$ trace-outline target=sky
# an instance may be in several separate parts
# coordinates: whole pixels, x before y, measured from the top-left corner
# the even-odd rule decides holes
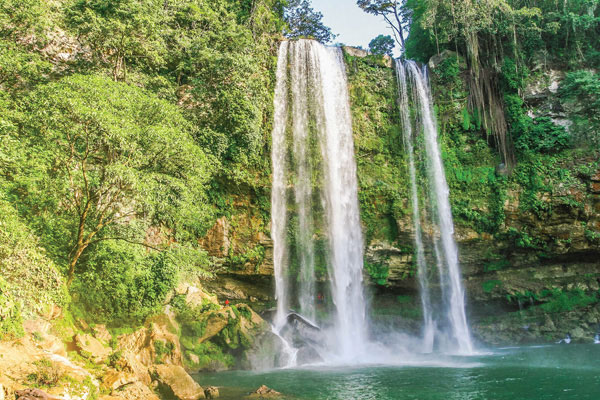
[[[324,24],[332,29],[333,33],[339,35],[333,42],[353,46],[361,46],[368,50],[368,45],[371,40],[380,34],[389,35],[393,34],[384,19],[364,12],[357,5],[355,0],[312,0],[312,6],[316,11],[320,11],[323,15],[323,20]],[[398,54],[398,49],[395,49],[394,53]]]

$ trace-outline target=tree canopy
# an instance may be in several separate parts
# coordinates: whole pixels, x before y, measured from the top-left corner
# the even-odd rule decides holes
[[[315,11],[311,6],[310,0],[288,0],[285,15],[285,20],[288,26],[285,35],[289,38],[293,39],[302,38],[311,38],[323,43],[331,42],[335,37],[330,28],[324,25],[322,21],[323,16],[322,13]]]
[[[99,76],[77,75],[40,87],[27,98],[27,116],[18,137],[21,144],[22,160],[27,166],[12,176],[14,195],[21,197],[21,204],[33,214],[39,228],[45,230],[58,246],[55,250],[60,254],[68,254],[68,277],[71,282],[76,271],[77,262],[87,247],[96,241],[109,240],[124,240],[144,244],[144,237],[139,236],[144,223],[162,226],[171,230],[176,237],[185,237],[187,231],[197,236],[204,228],[211,213],[205,203],[205,184],[211,176],[212,168],[210,160],[192,140],[189,125],[176,107],[140,89]]]
[[[373,54],[380,55],[387,55],[392,56],[392,53],[395,46],[394,40],[391,36],[387,35],[379,35],[370,41],[369,45],[369,49]]]

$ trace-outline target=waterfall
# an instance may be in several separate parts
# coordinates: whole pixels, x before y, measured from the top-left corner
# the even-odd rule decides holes
[[[410,116],[406,71],[403,63],[397,60],[395,64],[398,79],[399,99],[399,105],[403,129],[403,137],[409,163],[409,175],[411,187],[411,199],[413,223],[415,234],[415,241],[417,264],[417,270],[423,314],[423,352],[428,353],[433,352],[434,328],[431,309],[430,288],[424,251],[420,218],[420,214],[418,194],[416,178],[416,170],[414,157],[413,134]]]
[[[366,309],[362,284],[363,256],[363,242],[359,216],[358,193],[351,115],[345,67],[341,48],[326,48],[321,45],[317,46],[321,76],[322,98],[321,108],[324,114],[325,135],[321,134],[321,151],[325,166],[325,179],[324,202],[326,211],[330,252],[329,270],[332,287],[332,295],[337,311],[335,342],[339,347],[340,354],[346,357],[360,354],[366,341]]]
[[[274,261],[277,307],[274,325],[278,332],[284,327],[289,310],[296,306],[304,317],[314,321],[316,316],[315,269],[315,241],[318,235],[325,235],[327,246],[322,262],[326,264],[333,308],[331,318],[319,322],[331,328],[324,330],[324,347],[331,351],[336,360],[350,361],[358,359],[366,342],[366,308],[362,283],[363,257],[363,242],[360,224],[352,126],[344,60],[341,48],[327,48],[312,39],[281,43],[277,71],[277,81],[274,100],[275,110],[272,138],[272,165],[273,171],[271,233],[274,244]],[[287,195],[287,188],[293,186],[293,199]],[[315,194],[320,195],[321,202],[313,202]],[[316,221],[323,226],[320,231],[316,226]],[[293,217],[298,225],[289,224]],[[295,251],[290,252],[289,245],[294,245]],[[290,268],[295,261],[297,269]]]
[[[309,59],[307,50],[309,43],[305,41],[301,41],[292,46],[291,63],[292,98],[293,144],[294,158],[296,162],[296,181],[294,186],[295,200],[297,206],[298,220],[297,245],[300,250],[298,255],[300,267],[298,280],[300,286],[298,292],[300,313],[310,319],[315,320],[315,306],[314,302],[315,292],[314,252],[312,210],[312,186],[311,182],[312,174],[309,156],[309,120],[308,97],[310,80],[307,72]]]
[[[272,135],[272,171],[271,216],[271,236],[274,244],[273,259],[276,284],[275,296],[277,301],[277,309],[274,321],[275,328],[279,330],[285,324],[288,305],[288,288],[286,276],[287,270],[286,232],[287,226],[286,169],[286,157],[285,134],[288,117],[287,109],[288,105],[287,68],[288,42],[283,42],[279,48],[274,101],[274,119]]]
[[[449,190],[444,171],[437,134],[437,126],[432,106],[433,105],[426,68],[421,68],[413,61],[399,61],[395,64],[398,75],[400,98],[399,100],[404,128],[404,134],[409,160],[413,214],[415,222],[415,243],[417,250],[417,260],[422,303],[423,307],[426,347],[432,345],[433,329],[433,321],[426,262],[420,224],[420,216],[414,156],[415,137],[410,119],[408,96],[408,88],[410,84],[419,126],[417,132],[422,131],[427,161],[427,177],[429,181],[429,200],[431,204],[432,223],[436,229],[433,246],[435,250],[443,301],[444,313],[443,317],[448,321],[448,336],[454,347],[453,351],[463,354],[472,354],[473,348],[465,311],[465,297],[462,285],[457,246],[454,237],[454,228],[449,199]]]

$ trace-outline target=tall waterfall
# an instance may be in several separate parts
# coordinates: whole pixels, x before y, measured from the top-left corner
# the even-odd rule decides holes
[[[416,135],[422,131],[426,156],[427,178],[429,182],[429,201],[431,205],[432,223],[435,229],[433,236],[435,253],[441,286],[443,314],[441,324],[448,323],[447,333],[452,351],[463,354],[473,353],[473,348],[465,311],[465,296],[461,281],[461,275],[458,258],[458,251],[454,236],[454,228],[449,199],[449,190],[445,175],[437,134],[437,126],[432,106],[433,104],[428,80],[426,67],[421,68],[413,61],[396,60],[396,68],[399,84],[399,101],[409,162],[409,172],[411,183],[412,206],[415,232],[415,243],[424,319],[424,351],[432,351],[435,332],[428,271],[422,234],[421,221],[414,154]],[[410,117],[409,86],[417,117],[414,125]]]
[[[318,321],[328,326],[324,346],[331,350],[338,361],[358,358],[366,341],[366,308],[362,284],[363,254],[363,241],[360,227],[356,170],[351,118],[344,60],[341,49],[325,47],[312,39],[281,43],[279,51],[272,146],[272,167],[273,171],[271,231],[274,244],[274,256],[277,308],[274,324],[277,331],[285,325],[288,312],[293,308],[308,319],[314,321],[317,297],[315,287],[315,239],[320,234],[326,236],[327,248],[325,252],[333,311],[331,321]],[[323,226],[317,233],[316,220]],[[294,263],[298,266],[292,272],[290,266]],[[292,216],[297,222],[293,226],[290,221]],[[316,195],[320,195],[320,201],[313,201]],[[287,190],[293,187],[293,195]],[[325,296],[319,294],[322,303]]]
[[[271,234],[274,245],[273,257],[276,286],[275,295],[277,302],[277,309],[274,321],[275,329],[279,330],[285,324],[288,305],[287,258],[286,240],[287,218],[286,189],[286,146],[285,134],[288,117],[287,63],[288,47],[288,42],[283,42],[279,48],[276,81],[274,108],[274,122],[272,134],[272,169],[273,173],[272,180],[271,209]]]

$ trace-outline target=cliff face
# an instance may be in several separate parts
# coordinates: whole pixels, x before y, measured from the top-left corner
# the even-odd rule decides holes
[[[598,281],[600,277],[600,168],[598,151],[583,149],[570,149],[556,153],[524,158],[510,174],[505,174],[495,153],[467,110],[463,72],[459,62],[457,75],[448,77],[447,64],[455,55],[448,52],[430,63],[443,154],[451,197],[470,316],[477,337],[487,342],[538,340],[545,335],[559,335],[569,330],[587,338],[595,328],[583,315],[598,313]],[[346,50],[346,57],[353,116],[361,214],[366,245],[365,274],[375,306],[376,319],[414,329],[419,327],[418,297],[413,256],[413,225],[410,212],[407,169],[396,105],[396,80],[388,60]],[[221,297],[247,301],[262,309],[272,304],[272,264],[267,215],[253,216],[251,207],[239,206],[239,214],[218,221],[201,243],[224,267],[210,287]],[[548,118],[558,125],[570,127],[569,111],[573,106],[562,102],[556,91],[565,73],[553,71],[532,78],[523,96],[529,115]],[[424,225],[424,235],[431,234],[432,229]],[[431,249],[426,256],[433,258]]]

